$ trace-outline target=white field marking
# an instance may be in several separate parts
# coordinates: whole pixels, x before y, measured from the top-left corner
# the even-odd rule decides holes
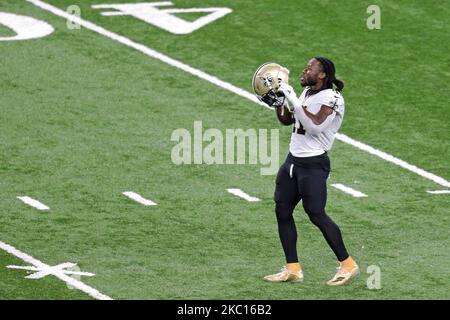
[[[342,184],[336,183],[338,184],[331,184],[333,187],[351,195],[354,197],[367,197],[367,195],[363,193],[352,188],[346,186]]]
[[[269,107],[265,104],[257,99],[255,95],[248,92],[231,84],[221,80],[202,71],[194,68],[170,57],[120,35],[114,33],[81,18],[71,15],[64,11],[39,0],[26,0],[26,1],[67,20],[72,21],[88,29],[139,51],[146,55],[161,61],[207,81],[218,86],[250,100],[263,106]]]
[[[112,300],[112,298],[101,293],[97,290],[87,285],[82,282],[67,275],[68,271],[62,270],[62,268],[56,268],[57,266],[52,267],[17,249],[12,246],[0,241],[0,249],[1,249],[34,266],[38,272],[48,272],[47,275],[53,275],[59,279],[63,281],[72,287],[77,289],[87,294],[96,299],[101,300]],[[63,267],[68,264],[72,265],[74,264],[68,263],[63,264]]]
[[[17,196],[17,198],[26,204],[38,209],[39,210],[49,210],[50,208],[44,204],[38,201],[27,196]]]
[[[0,37],[0,41],[5,41],[26,40],[40,38],[47,36],[53,32],[54,28],[50,25],[43,21],[37,20],[31,17],[12,14],[10,13],[0,12],[0,25],[4,25],[13,30],[16,34],[15,36],[5,37]]]
[[[150,200],[144,198],[140,195],[136,193],[131,191],[126,191],[128,192],[123,192],[123,196],[124,195],[133,200],[146,206],[150,206],[157,205],[156,203]]]
[[[196,76],[220,87],[252,101],[269,109],[273,109],[257,99],[255,95],[250,93],[227,82],[221,80],[204,72],[149,48],[141,44],[134,42],[127,38],[114,33],[83,19],[69,14],[40,0],[25,0],[35,5],[56,15],[84,26],[84,27],[141,52],[149,56]],[[349,144],[369,153],[377,156],[384,160],[388,161],[443,186],[450,187],[450,182],[441,177],[435,175],[408,163],[402,160],[368,145],[353,139],[343,134],[336,134],[336,139]]]
[[[256,202],[261,201],[261,200],[255,197],[253,197],[244,192],[240,189],[230,188],[232,189],[227,189],[228,192],[241,198],[246,200],[250,202]]]
[[[450,194],[450,190],[437,190],[433,191],[427,190],[428,193],[433,194]]]
[[[343,134],[337,133],[336,135],[336,139],[351,145],[359,149],[367,152],[380,158],[384,160],[395,164],[401,167],[417,174],[421,176],[445,187],[450,187],[450,182],[441,177],[435,175],[415,166],[408,163],[396,157],[379,150],[361,142],[353,139]]]
[[[163,2],[141,3],[111,4],[92,5],[91,7],[95,9],[114,9],[120,11],[114,11],[102,12],[101,15],[108,16],[130,15],[147,23],[158,27],[174,34],[189,34],[210,23],[232,12],[232,10],[224,7],[220,8],[212,7],[208,8],[168,9],[159,9],[158,6],[173,6],[172,2],[167,1]],[[187,13],[192,12],[210,13],[193,21],[187,21],[172,14],[175,13]]]
[[[63,273],[68,274],[84,276],[91,276],[89,277],[95,276],[95,274],[87,272],[81,272],[69,270],[65,270],[68,268],[71,268],[77,265],[73,263],[65,263],[55,266],[51,266],[50,268],[46,269],[43,270],[33,266],[23,266],[9,265],[5,267],[12,269],[17,269],[30,271],[34,271],[35,273],[25,277],[25,278],[30,279],[39,279],[51,274],[48,271],[53,269],[57,269],[62,271]]]

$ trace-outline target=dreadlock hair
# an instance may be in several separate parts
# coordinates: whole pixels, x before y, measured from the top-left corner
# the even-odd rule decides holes
[[[328,89],[332,89],[333,87],[333,83],[336,87],[336,90],[340,92],[343,89],[344,85],[343,81],[340,80],[335,77],[335,67],[333,62],[327,58],[319,56],[318,57],[314,57],[314,59],[318,60],[321,64],[326,75],[325,84],[325,88]]]

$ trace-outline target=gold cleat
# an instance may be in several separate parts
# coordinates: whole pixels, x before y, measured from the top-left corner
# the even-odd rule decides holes
[[[327,282],[327,285],[333,286],[337,286],[345,284],[347,282],[353,278],[359,275],[360,271],[358,265],[356,265],[349,271],[341,266],[337,268],[337,271],[335,275],[332,279]]]
[[[283,266],[279,273],[274,274],[263,277],[265,281],[274,282],[289,282],[298,283],[303,282],[303,277],[304,279],[303,272],[300,270],[299,272],[295,272],[290,270],[285,266]]]

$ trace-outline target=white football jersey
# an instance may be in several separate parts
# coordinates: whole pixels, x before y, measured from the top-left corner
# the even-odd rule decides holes
[[[336,114],[333,120],[325,129],[317,135],[313,135],[304,130],[298,118],[294,115],[295,121],[289,149],[291,154],[296,157],[307,157],[316,156],[322,154],[326,151],[330,150],[333,144],[335,136],[339,129],[343,120],[345,108],[343,96],[338,92],[331,89],[322,90],[315,94],[310,95],[306,98],[306,93],[311,88],[306,86],[299,98],[303,106],[306,106],[309,112],[315,114],[319,112],[322,105],[332,107]]]

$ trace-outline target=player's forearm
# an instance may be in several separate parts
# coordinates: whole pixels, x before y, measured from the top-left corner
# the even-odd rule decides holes
[[[317,135],[326,130],[334,119],[335,115],[334,113],[330,115],[322,122],[320,124],[307,116],[304,109],[300,108],[301,109],[296,109],[296,113],[298,116],[305,130],[306,131],[313,135]],[[301,112],[302,116],[299,115]]]
[[[313,135],[317,135],[324,131],[331,123],[335,116],[334,112],[328,116],[324,119],[316,119],[316,115],[310,113],[303,108],[299,99],[297,98],[290,98],[289,101],[293,107],[295,115],[298,118],[306,132],[307,132]]]

